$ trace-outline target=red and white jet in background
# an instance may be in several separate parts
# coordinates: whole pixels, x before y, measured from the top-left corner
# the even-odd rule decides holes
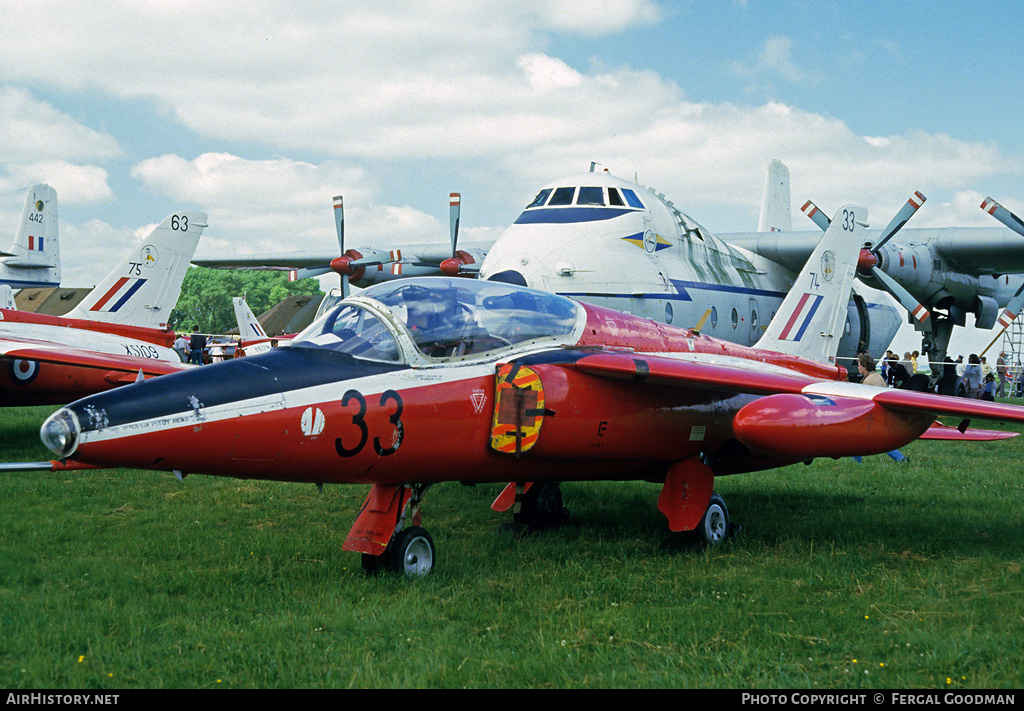
[[[344,300],[289,343],[264,354],[177,373],[84,398],[55,412],[41,427],[41,438],[60,460],[18,467],[61,469],[123,467],[301,482],[371,484],[371,489],[343,548],[362,553],[364,566],[424,575],[433,567],[436,547],[419,520],[423,493],[436,482],[511,482],[493,504],[498,511],[515,507],[520,523],[559,521],[563,515],[559,481],[644,479],[664,483],[658,504],[673,531],[697,530],[706,544],[720,544],[730,530],[728,509],[714,490],[715,476],[772,468],[815,458],[885,453],[923,436],[950,439],[998,439],[1009,434],[943,427],[934,419],[941,414],[1024,422],[1023,407],[848,383],[846,370],[834,363],[867,214],[849,205],[837,214],[756,348],[736,345],[693,331],[507,283],[440,277],[385,282]]]
[[[184,276],[206,222],[206,213],[180,212],[169,216],[129,252],[128,256],[64,318],[0,308],[0,406],[13,406],[63,403],[146,377],[174,372],[185,367],[172,347],[174,333],[165,325],[179,297]]]

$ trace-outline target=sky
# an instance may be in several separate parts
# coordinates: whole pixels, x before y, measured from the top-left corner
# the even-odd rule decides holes
[[[496,238],[544,183],[588,169],[591,162],[662,191],[681,209],[715,234],[756,230],[766,165],[780,158],[790,169],[795,228],[802,228],[798,207],[809,198],[828,213],[851,201],[867,206],[874,227],[882,227],[916,189],[929,198],[911,223],[916,227],[997,226],[978,206],[987,194],[1024,215],[1024,101],[1019,40],[1024,4],[1006,2],[771,0],[612,0],[307,2],[300,0],[7,1],[0,12],[0,243],[13,235],[27,186],[44,181],[57,189],[65,286],[92,286],[144,234],[174,210],[199,209],[210,215],[198,255],[337,249],[330,198],[345,196],[347,246],[392,246],[448,239],[448,192],[462,192],[462,240]]]

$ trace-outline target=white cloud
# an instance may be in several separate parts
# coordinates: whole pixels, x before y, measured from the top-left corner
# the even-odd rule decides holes
[[[113,138],[89,128],[54,108],[51,104],[35,99],[29,91],[20,88],[0,86],[0,151],[5,163],[16,163],[22,161],[37,161],[41,158],[68,160],[104,160],[121,155],[121,149]]]
[[[661,11],[654,3],[643,0],[552,0],[538,5],[541,15],[550,27],[557,30],[574,32],[585,35],[596,36],[617,32],[636,25],[654,24],[661,19]]]
[[[87,165],[76,165],[60,160],[47,160],[23,164],[12,164],[7,166],[8,176],[0,179],[0,189],[16,189],[37,183],[45,183],[50,185],[56,190],[59,204],[90,203],[102,202],[113,198],[113,192],[108,184],[108,172],[100,167]]]
[[[797,66],[792,57],[793,42],[789,37],[776,35],[768,38],[764,43],[755,61],[749,65],[739,62],[732,62],[730,66],[733,73],[738,76],[753,78],[768,76],[778,76],[789,82],[816,84],[822,81],[822,77],[820,73],[808,71]]]
[[[383,244],[387,248],[405,243],[442,240],[445,232],[435,219],[413,208],[383,205],[376,201],[376,188],[362,171],[331,162],[318,165],[287,159],[249,160],[225,153],[207,153],[190,160],[174,155],[165,155],[139,162],[131,174],[150,189],[179,201],[195,204],[209,213],[208,226],[199,249],[199,254],[260,253],[278,254],[292,250],[305,250],[320,253],[338,252],[332,210],[332,197],[341,193],[345,201],[347,247],[369,244]]]
[[[580,73],[570,67],[564,62],[556,58],[552,58],[542,54],[530,54],[519,57],[517,64],[525,73],[532,88],[542,92],[546,91],[578,87],[583,84],[584,79]]]

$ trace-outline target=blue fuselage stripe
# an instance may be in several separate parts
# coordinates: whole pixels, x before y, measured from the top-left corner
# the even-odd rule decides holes
[[[781,300],[785,298],[786,292],[731,285],[720,285],[689,281],[670,280],[671,284],[675,287],[678,293],[673,294],[660,292],[646,294],[595,292],[559,292],[560,295],[572,298],[579,298],[596,297],[634,299],[638,298],[680,301],[690,301],[694,300],[687,290],[724,293],[744,295],[750,297],[762,297],[775,298]]]
[[[588,222],[612,219],[625,214],[639,211],[634,209],[624,208],[589,207],[560,207],[558,208],[530,209],[523,212],[516,220],[514,224],[558,224]]]

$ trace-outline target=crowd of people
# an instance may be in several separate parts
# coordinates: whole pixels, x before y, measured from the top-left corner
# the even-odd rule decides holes
[[[199,332],[198,326],[194,326],[191,334],[187,335],[183,332],[178,332],[172,346],[184,362],[192,364],[201,365],[233,358],[240,358],[246,355],[241,339],[230,341],[213,343],[207,335]],[[277,347],[277,339],[270,339],[271,347]]]
[[[947,356],[942,363],[929,364],[921,359],[920,351],[905,352],[902,359],[893,350],[888,350],[879,364],[866,353],[859,353],[857,364],[862,383],[880,386],[918,390],[930,389],[934,365],[941,367],[935,388],[938,393],[953,395],[963,394],[967,397],[993,401],[996,396],[1007,397],[1014,393],[1021,397],[1021,371],[1016,379],[1006,360],[1006,351],[1000,352],[993,369],[986,357],[971,353],[965,362],[962,355],[955,360]]]

